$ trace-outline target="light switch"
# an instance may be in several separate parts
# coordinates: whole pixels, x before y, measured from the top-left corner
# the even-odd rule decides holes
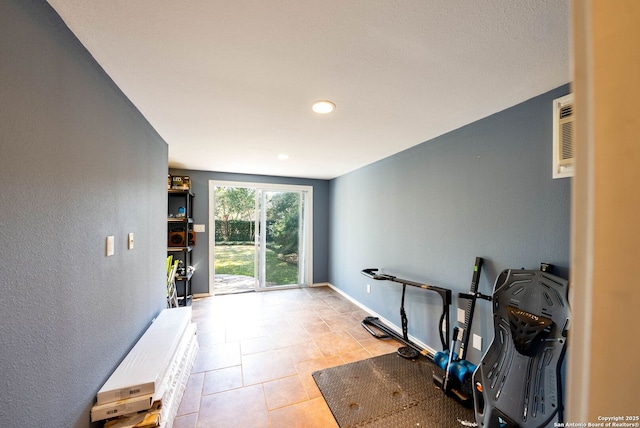
[[[129,250],[133,249],[134,245],[134,237],[133,233],[128,233],[128,248]]]
[[[193,229],[193,231],[198,233],[203,232],[205,232],[205,225],[203,224],[194,224]]]
[[[463,323],[465,322],[465,310],[460,308],[457,309],[457,314],[458,322]]]
[[[106,256],[110,256],[114,255],[114,247],[115,249],[114,240],[114,236],[107,236],[106,241]]]

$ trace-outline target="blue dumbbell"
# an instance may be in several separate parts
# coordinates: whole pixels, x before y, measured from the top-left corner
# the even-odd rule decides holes
[[[449,359],[449,350],[444,350],[446,351],[440,351],[436,353],[433,360],[435,364],[439,366],[441,369],[445,370]],[[457,353],[454,352],[452,361],[455,361],[458,357]]]
[[[476,366],[466,360],[461,360],[456,362],[451,365],[450,373],[455,377],[462,383],[476,370]]]
[[[462,384],[469,373],[466,365],[461,363],[462,362],[455,362],[451,364],[450,371],[450,375],[457,379]]]
[[[435,355],[433,360],[435,364],[444,370],[447,364],[449,356],[448,355],[448,350],[443,352],[441,351],[437,352]]]
[[[461,360],[460,362],[466,366],[469,372],[469,373],[473,373],[476,369],[476,366],[468,361],[466,360]]]

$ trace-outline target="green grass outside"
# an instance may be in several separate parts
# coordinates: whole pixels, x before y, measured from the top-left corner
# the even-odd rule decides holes
[[[215,245],[215,273],[220,274],[242,275],[254,277],[254,246],[250,245]],[[266,257],[266,272],[267,274],[266,283],[276,285],[298,284],[298,267],[277,259],[277,253],[267,248]]]

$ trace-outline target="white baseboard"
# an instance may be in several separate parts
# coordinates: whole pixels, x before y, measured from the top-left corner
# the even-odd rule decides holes
[[[366,312],[373,316],[377,318],[382,322],[401,336],[402,336],[402,329],[366,306],[360,302],[356,300],[347,294],[343,291],[329,283],[326,283],[326,285]],[[434,355],[437,351],[430,347],[420,340],[409,334],[408,336],[411,342],[412,342]]]

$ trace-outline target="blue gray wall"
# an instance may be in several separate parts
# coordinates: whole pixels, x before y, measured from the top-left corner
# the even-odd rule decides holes
[[[96,393],[165,304],[166,200],[167,145],[98,65],[45,1],[1,0],[0,5],[0,261],[0,427],[88,427]],[[115,235],[115,256],[105,257],[105,236]],[[135,249],[126,250],[126,233],[135,233]]]
[[[209,289],[209,260],[210,254],[208,246],[210,231],[208,227],[209,219],[209,208],[213,201],[209,201],[209,180],[248,182],[313,186],[313,282],[317,284],[328,282],[328,248],[329,188],[329,181],[321,180],[226,173],[178,169],[171,168],[169,174],[178,175],[187,175],[191,177],[192,190],[195,195],[194,202],[194,223],[206,225],[206,233],[198,233],[192,261],[196,269],[192,281],[193,294],[208,293]]]
[[[329,282],[345,293],[399,326],[400,284],[372,280],[359,274],[363,268],[376,268],[396,276],[452,289],[455,294],[469,291],[475,256],[485,258],[479,291],[491,293],[497,275],[505,268],[538,268],[541,261],[556,264],[560,276],[568,277],[570,229],[570,179],[552,180],[552,99],[568,94],[570,86],[566,85],[545,94],[338,178],[330,182],[330,205]],[[437,294],[411,287],[406,302],[410,334],[436,350],[441,350],[437,329],[440,300]],[[483,336],[483,351],[487,348],[491,334],[491,314],[488,302],[479,301],[472,331]],[[480,352],[469,351],[468,358],[476,362],[481,358]],[[467,307],[456,296],[453,307]],[[372,284],[372,294],[366,294],[366,284]],[[456,311],[451,309],[452,320],[457,320]]]

